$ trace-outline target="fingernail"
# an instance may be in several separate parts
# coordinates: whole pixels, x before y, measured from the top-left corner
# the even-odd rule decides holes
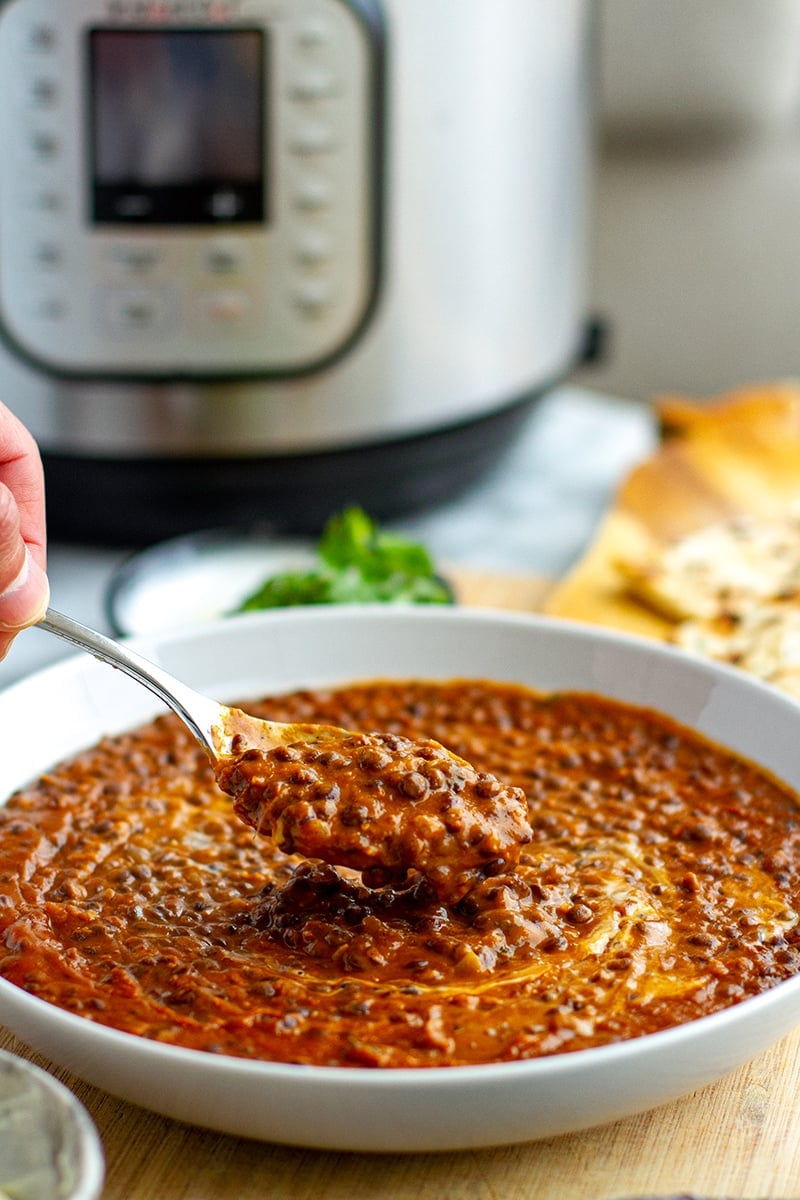
[[[35,623],[43,616],[49,602],[49,584],[46,574],[33,559],[26,547],[25,559],[17,576],[0,596],[0,630],[14,633]]]

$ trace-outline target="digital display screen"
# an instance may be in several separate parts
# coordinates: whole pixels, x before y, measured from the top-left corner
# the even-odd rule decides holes
[[[92,217],[95,224],[224,224],[267,220],[265,145],[265,33],[260,30],[95,30],[90,33],[91,127],[92,144]]]

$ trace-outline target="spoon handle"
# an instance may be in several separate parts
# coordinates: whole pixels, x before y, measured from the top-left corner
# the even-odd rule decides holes
[[[53,634],[77,648],[88,652],[105,663],[120,670],[149,689],[180,717],[212,758],[217,755],[212,731],[219,724],[221,709],[220,705],[192,689],[153,663],[126,646],[49,607],[37,627]]]

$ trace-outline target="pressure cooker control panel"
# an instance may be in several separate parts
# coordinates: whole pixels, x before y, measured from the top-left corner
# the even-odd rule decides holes
[[[217,377],[300,374],[317,368],[344,351],[368,321],[377,294],[381,235],[383,33],[377,0],[31,0],[0,0],[0,327],[13,348],[37,366],[68,376],[119,378]]]

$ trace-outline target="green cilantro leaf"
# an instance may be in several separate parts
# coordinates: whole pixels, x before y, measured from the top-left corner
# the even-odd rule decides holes
[[[316,562],[306,571],[295,571],[279,574],[267,580],[241,604],[237,611],[243,612],[291,605],[369,603],[452,603],[452,594],[447,584],[436,575],[434,564],[425,547],[399,535],[381,530],[377,523],[360,508],[352,507],[332,517],[325,526],[315,554]]]

